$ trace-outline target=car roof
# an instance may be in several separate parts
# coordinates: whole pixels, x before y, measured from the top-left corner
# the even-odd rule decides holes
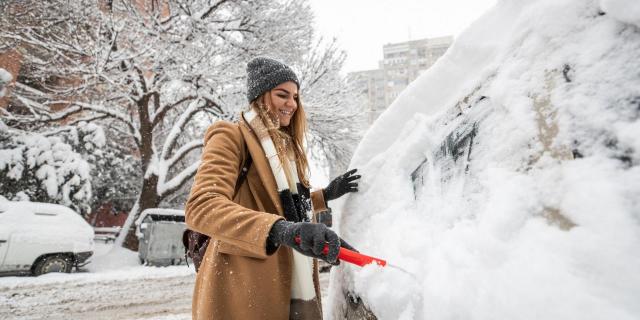
[[[38,202],[20,201],[0,201],[0,211],[21,210],[26,210],[31,211],[35,213],[45,213],[65,215],[74,214],[72,215],[77,215],[77,213],[71,209],[62,205],[47,203]]]
[[[93,237],[93,229],[83,217],[71,209],[62,205],[35,202],[21,201],[17,202],[11,201],[0,201],[0,226],[16,232],[34,232],[39,233],[56,232],[62,237],[68,237],[80,234],[84,234]]]

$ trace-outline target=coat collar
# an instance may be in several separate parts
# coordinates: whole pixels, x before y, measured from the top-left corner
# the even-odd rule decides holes
[[[252,165],[254,165],[265,189],[267,193],[277,209],[279,214],[282,214],[282,209],[278,193],[277,186],[272,170],[267,161],[266,156],[259,141],[257,136],[246,122],[242,114],[241,113],[239,124],[240,122],[240,129],[252,159]]]

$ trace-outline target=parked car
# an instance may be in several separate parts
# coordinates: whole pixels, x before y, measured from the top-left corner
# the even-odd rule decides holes
[[[51,272],[71,272],[74,267],[78,268],[87,264],[94,250],[94,232],[91,226],[77,213],[65,206],[45,203],[29,202],[0,201],[0,273],[25,273],[35,275],[39,275]]]

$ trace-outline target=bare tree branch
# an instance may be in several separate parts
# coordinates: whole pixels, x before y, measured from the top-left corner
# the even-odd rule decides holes
[[[177,140],[180,133],[184,128],[186,124],[190,121],[193,116],[203,109],[198,105],[202,102],[199,98],[190,102],[187,108],[174,123],[169,133],[165,139],[165,142],[162,149],[161,154],[161,159],[167,159],[177,144]]]
[[[228,1],[229,0],[220,0],[209,8],[199,16],[199,19],[204,20],[206,19],[222,5]]]
[[[188,153],[194,150],[201,148],[203,145],[202,139],[198,139],[190,142],[182,146],[176,151],[172,157],[166,160],[166,165],[168,168],[172,168],[180,161],[186,157]]]
[[[161,108],[151,115],[150,121],[152,121],[152,127],[154,127],[155,128],[158,123],[164,120],[164,117],[167,112],[175,107],[183,104],[183,103],[197,98],[197,96],[187,96],[171,104],[165,105],[164,104]]]
[[[158,193],[160,198],[163,199],[163,198],[179,189],[196,174],[198,168],[200,164],[200,161],[197,161],[189,166],[171,179],[168,182],[158,185]]]

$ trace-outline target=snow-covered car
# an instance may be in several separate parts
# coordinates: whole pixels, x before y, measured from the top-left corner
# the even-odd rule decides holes
[[[329,295],[323,302],[334,319],[640,319],[640,254],[640,90],[640,15],[629,15],[630,9],[640,9],[638,1],[501,1],[456,38],[448,52],[406,88],[374,123],[357,148],[350,165],[362,174],[359,191],[344,198],[342,207],[334,203],[335,221],[341,236],[362,253],[387,260],[386,267],[371,265],[361,268],[344,262],[332,270]]]
[[[74,266],[78,267],[86,265],[94,250],[94,232],[91,226],[77,213],[65,206],[45,203],[0,201],[0,273],[29,273],[37,276],[45,273],[56,272],[71,272]]]

